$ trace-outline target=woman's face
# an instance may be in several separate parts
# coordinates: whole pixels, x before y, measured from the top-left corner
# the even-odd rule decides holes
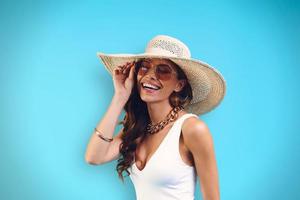
[[[146,58],[140,63],[140,67],[136,70],[137,78],[137,84],[139,93],[142,100],[146,102],[151,102],[165,100],[169,98],[170,94],[174,91],[179,92],[183,88],[185,81],[177,79],[176,67],[171,61],[167,59],[153,58]],[[143,85],[146,83],[150,84],[157,87],[154,89],[146,88],[150,85]]]

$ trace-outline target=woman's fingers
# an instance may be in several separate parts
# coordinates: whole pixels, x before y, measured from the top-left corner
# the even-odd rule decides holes
[[[124,66],[119,66],[114,69],[115,74],[119,75],[119,74],[123,73],[124,69]]]
[[[128,75],[129,72],[131,68],[132,64],[133,63],[130,63],[126,65],[123,73],[127,75]]]
[[[120,78],[124,79],[128,78],[133,79],[134,70],[135,62],[135,61],[131,62],[127,62],[126,64],[118,66],[114,69],[114,75],[118,77],[120,76]]]
[[[132,80],[134,76],[134,72],[135,68],[134,65],[135,67],[135,62],[134,60],[131,64],[131,66],[129,74],[129,79]]]
[[[132,66],[135,62],[134,61],[132,62],[127,62],[126,64],[118,66],[115,70],[116,70],[122,74],[127,74],[131,68]]]

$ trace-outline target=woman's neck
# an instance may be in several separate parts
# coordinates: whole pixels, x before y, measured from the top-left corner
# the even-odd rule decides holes
[[[147,104],[149,116],[152,123],[155,124],[165,119],[166,117],[170,112],[173,108],[172,107],[169,103],[165,103],[159,102],[161,103],[149,103]]]

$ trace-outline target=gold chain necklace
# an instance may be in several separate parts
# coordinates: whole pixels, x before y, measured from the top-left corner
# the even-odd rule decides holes
[[[178,107],[173,108],[166,117],[165,119],[160,122],[156,123],[157,124],[152,124],[152,122],[147,125],[146,129],[148,134],[152,134],[156,133],[161,130],[169,123],[175,121],[178,117],[178,112],[182,110],[183,110],[183,108],[182,106],[178,106]]]

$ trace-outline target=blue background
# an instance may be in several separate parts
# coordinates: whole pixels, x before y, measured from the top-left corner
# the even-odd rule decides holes
[[[135,190],[128,176],[124,185],[118,178],[115,169],[116,161],[102,165],[92,166],[85,162],[84,156],[87,145],[94,128],[106,111],[114,92],[111,77],[95,55],[97,51],[112,53],[142,53],[148,41],[157,34],[164,34],[179,38],[189,46],[193,58],[200,59],[217,68],[225,77],[227,84],[227,94],[218,108],[200,117],[209,125],[214,141],[219,175],[221,199],[226,200],[281,199],[300,199],[300,130],[299,121],[300,83],[299,79],[300,51],[300,1],[283,0],[265,1],[83,1],[0,1],[0,26],[1,30],[0,43],[1,69],[0,76],[1,102],[0,179],[0,199],[19,200],[107,199],[122,200],[135,199]],[[196,199],[202,199],[198,180],[196,191]],[[116,132],[122,127],[117,127]]]

